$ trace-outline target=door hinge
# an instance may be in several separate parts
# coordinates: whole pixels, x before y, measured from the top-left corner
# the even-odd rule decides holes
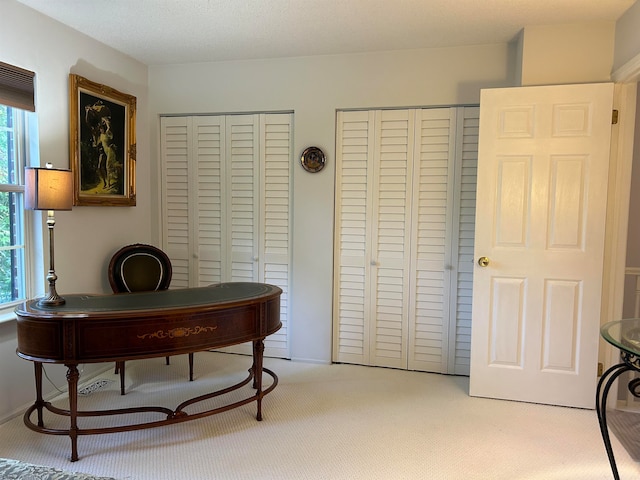
[[[603,363],[601,362],[599,362],[597,368],[597,376],[600,377],[603,375],[604,367]]]
[[[612,112],[612,124],[614,125],[618,124],[619,115],[619,111],[616,109],[615,108]]]

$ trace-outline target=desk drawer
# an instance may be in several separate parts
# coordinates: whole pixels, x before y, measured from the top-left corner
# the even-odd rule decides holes
[[[127,359],[144,358],[177,354],[222,347],[242,343],[256,339],[260,337],[259,306],[250,305],[236,308],[189,314],[173,315],[169,318],[158,315],[137,319],[120,320],[106,319],[78,320],[77,325],[77,336],[75,344],[77,351],[77,359],[84,362],[118,358]]]

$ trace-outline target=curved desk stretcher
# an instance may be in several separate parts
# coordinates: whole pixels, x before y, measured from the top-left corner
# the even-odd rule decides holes
[[[152,292],[109,295],[67,295],[65,305],[50,307],[39,306],[37,300],[27,301],[16,308],[18,345],[16,354],[35,363],[36,402],[24,413],[25,426],[40,433],[69,436],[71,440],[71,461],[78,461],[77,440],[79,435],[102,434],[150,428],[212,415],[255,401],[257,405],[257,420],[262,420],[261,406],[262,398],[277,386],[277,375],[263,367],[264,338],[280,329],[280,288],[269,284],[236,282],[203,287]],[[146,406],[132,408],[94,411],[78,411],[78,364],[123,361],[188,353],[243,343],[253,341],[253,362],[246,379],[235,385],[187,400],[173,410],[164,407]],[[59,409],[42,399],[42,363],[57,363],[66,365],[69,397],[69,410]],[[165,417],[156,421],[98,428],[80,428],[77,417],[134,414],[139,412],[158,412]],[[184,412],[185,407],[238,389],[252,381],[255,395],[220,407],[191,414]],[[58,415],[69,416],[69,429],[57,429],[44,427],[43,409]],[[273,377],[273,382],[266,390],[262,389],[262,371]],[[37,424],[31,420],[33,411],[37,412]]]

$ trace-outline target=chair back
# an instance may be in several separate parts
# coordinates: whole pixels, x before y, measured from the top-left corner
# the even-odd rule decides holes
[[[108,269],[109,282],[114,293],[137,292],[161,290],[168,290],[172,276],[172,268],[170,260],[165,252],[154,246],[145,244],[134,244],[123,247],[112,256]]]

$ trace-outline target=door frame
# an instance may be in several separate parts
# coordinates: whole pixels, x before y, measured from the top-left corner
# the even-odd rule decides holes
[[[605,258],[601,315],[602,324],[622,318],[626,261],[627,240],[634,137],[635,137],[637,82],[640,78],[640,54],[612,73],[611,79],[615,82],[613,104],[615,109],[619,111],[618,122],[612,126],[609,187],[608,193],[607,222],[605,236]],[[619,362],[619,351],[600,338],[599,359],[605,370]],[[617,388],[612,388],[610,392],[617,392]]]

